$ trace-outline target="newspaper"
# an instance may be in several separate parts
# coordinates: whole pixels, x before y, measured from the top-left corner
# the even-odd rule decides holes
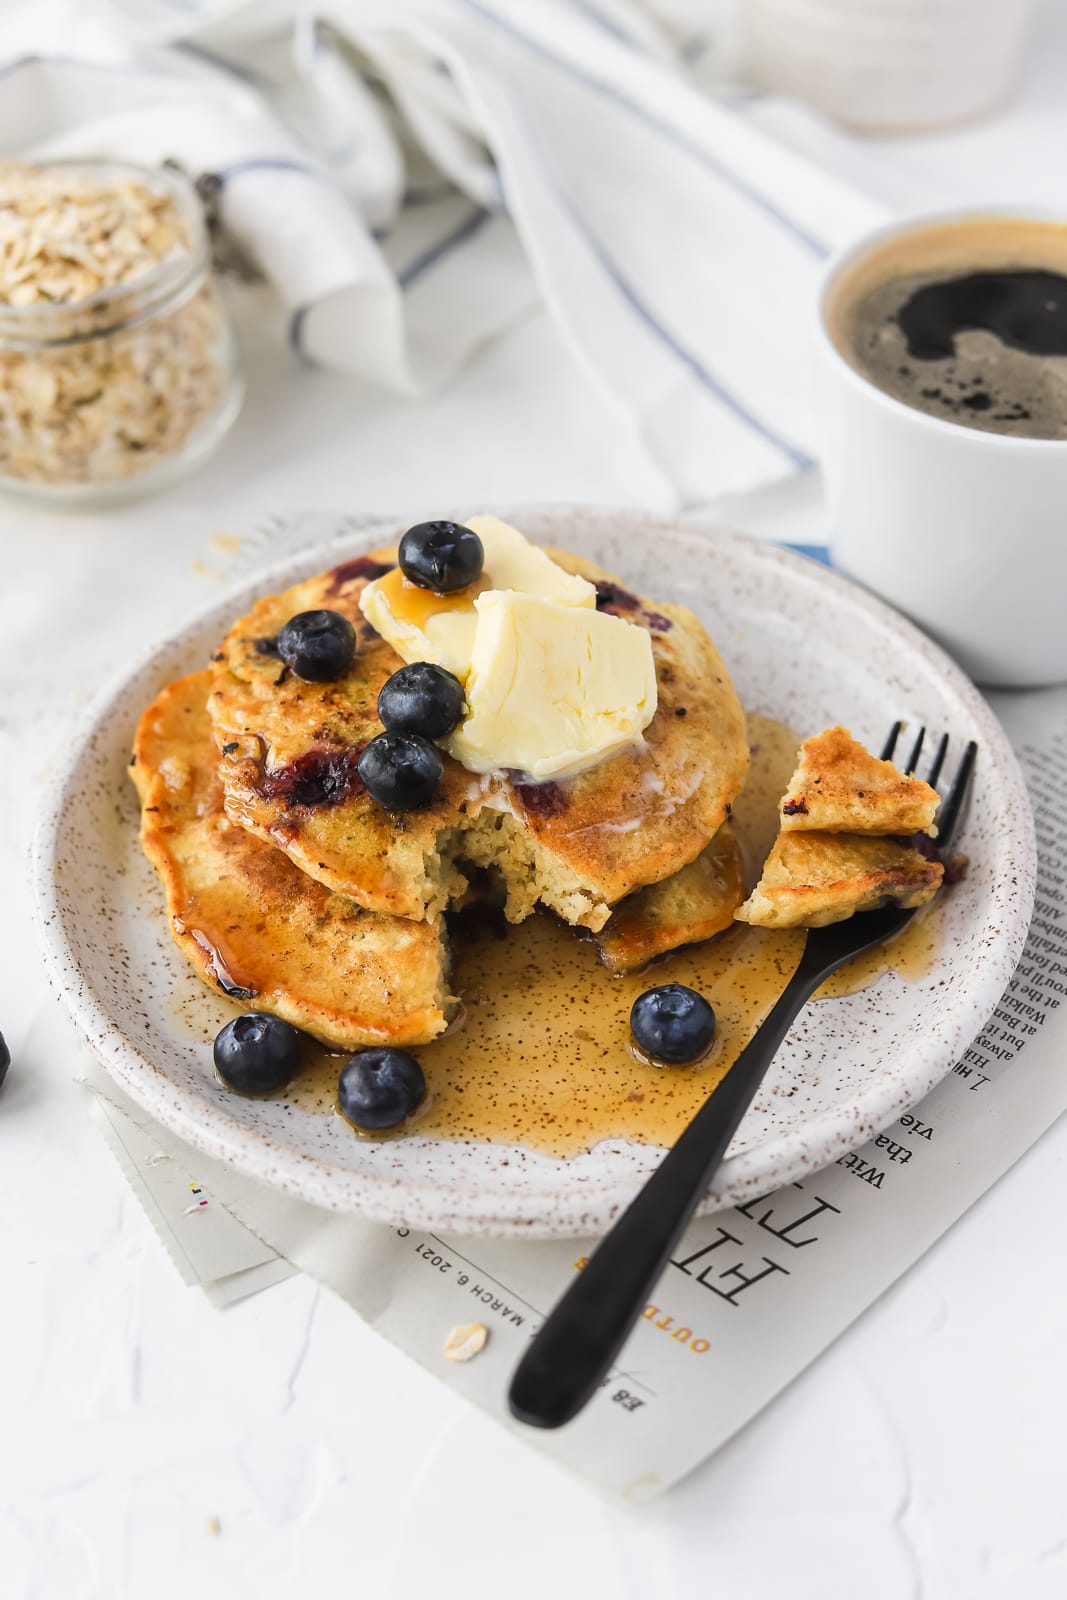
[[[1067,1014],[1058,1008],[1067,991],[1067,688],[995,699],[1021,758],[1035,808],[1040,862],[1036,914],[1019,968],[994,1017],[937,1089],[875,1139],[814,1176],[694,1224],[686,1234],[618,1362],[582,1416],[557,1433],[525,1429],[506,1413],[508,1380],[526,1344],[596,1241],[523,1241],[452,1238],[326,1213],[236,1175],[170,1137],[120,1094],[97,1066],[87,1069],[105,1135],[180,1271],[224,1306],[299,1269],[331,1287],[384,1336],[445,1382],[563,1463],[609,1489],[636,1500],[653,1496],[681,1478],[753,1417],[883,1292],[1067,1110]],[[442,1347],[452,1327],[475,1321],[490,1333],[484,1349],[467,1363],[450,1363]]]

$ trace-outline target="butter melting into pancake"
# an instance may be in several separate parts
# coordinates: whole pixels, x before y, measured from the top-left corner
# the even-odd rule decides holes
[[[396,550],[383,548],[257,603],[232,629],[216,659],[210,698],[227,814],[240,827],[284,852],[305,874],[369,909],[415,919],[433,918],[464,890],[463,860],[501,872],[509,921],[522,921],[541,901],[570,923],[599,931],[614,905],[634,890],[665,879],[694,860],[717,832],[744,780],[748,759],[743,712],[716,649],[691,611],[641,600],[596,566],[558,551],[549,552],[562,568],[597,584],[597,605],[648,630],[656,669],[658,709],[638,743],[570,779],[535,783],[517,773],[474,775],[447,757],[439,796],[428,809],[393,817],[364,793],[356,768],[359,752],[381,729],[376,710],[377,691],[402,662],[362,616],[359,601],[366,584],[393,568]],[[285,671],[271,649],[282,624],[299,611],[324,607],[344,613],[358,630],[359,647],[350,672],[336,684],[307,684]]]

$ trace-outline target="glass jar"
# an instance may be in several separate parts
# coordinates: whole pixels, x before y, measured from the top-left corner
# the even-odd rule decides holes
[[[215,447],[239,412],[243,391],[228,313],[210,267],[210,252],[202,208],[192,184],[180,173],[122,162],[73,160],[8,170],[9,193],[0,174],[0,488],[56,503],[90,504],[150,490],[185,472]],[[124,213],[122,196],[151,202]],[[127,279],[92,287],[99,279],[126,271]]]

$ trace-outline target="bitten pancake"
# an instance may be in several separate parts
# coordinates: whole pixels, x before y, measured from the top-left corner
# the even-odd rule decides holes
[[[797,765],[781,804],[781,829],[906,836],[920,832],[935,834],[934,818],[939,800],[937,791],[921,780],[903,775],[891,762],[876,759],[844,728],[837,725],[803,742]]]
[[[624,590],[598,567],[554,551],[558,563],[597,582],[600,606],[649,630],[656,665],[659,706],[640,743],[563,782],[524,782],[519,773],[476,777],[446,757],[444,782],[432,807],[394,818],[363,792],[355,767],[361,748],[381,728],[376,711],[377,692],[401,660],[368,625],[358,608],[361,590],[395,562],[395,550],[383,548],[261,601],[231,630],[216,659],[210,704],[222,760],[220,770],[230,819],[281,849],[309,875],[369,908],[415,918],[432,917],[463,890],[462,860],[501,870],[506,885],[508,919],[520,922],[541,900],[569,922],[599,930],[616,902],[637,888],[669,876],[694,859],[716,833],[744,780],[748,759],[743,713],[718,653],[692,612],[678,606],[653,606]],[[283,670],[271,650],[278,631],[297,611],[332,607],[353,621],[360,641],[350,673],[334,684],[307,684]]]
[[[904,907],[916,907],[932,899],[943,879],[944,867],[939,861],[927,859],[916,847],[892,838],[815,832],[780,833],[764,866],[762,877],[747,901],[736,913],[737,919],[760,927],[822,926],[893,901]]]
[[[131,773],[142,801],[142,845],[162,881],[174,940],[209,986],[258,1009],[274,1012],[329,1044],[348,1047],[380,1043],[403,1045],[425,1043],[444,1030],[451,1001],[446,982],[447,960],[440,925],[369,913],[304,875],[287,857],[226,818],[207,703],[211,675],[203,671],[168,686],[143,715],[137,731]]]
[[[602,930],[594,938],[602,963],[616,973],[638,970],[656,957],[683,946],[705,940],[733,925],[734,915],[744,898],[741,848],[731,826],[727,822],[696,860],[666,879],[635,892],[617,905]]]

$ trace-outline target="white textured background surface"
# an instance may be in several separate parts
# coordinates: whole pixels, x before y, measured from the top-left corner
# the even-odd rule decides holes
[[[230,444],[195,480],[155,500],[90,517],[57,517],[9,502],[0,506],[0,1023],[16,1059],[0,1102],[0,1589],[3,1600],[153,1600],[356,1595],[374,1600],[697,1595],[884,1600],[1059,1600],[1067,1591],[1067,1497],[1061,1446],[1067,1408],[1062,1222],[1067,1132],[1058,1127],[935,1250],[767,1413],[661,1505],[634,1512],[570,1478],[453,1398],[307,1281],[295,1280],[222,1314],[180,1284],[89,1121],[72,1034],[42,977],[31,930],[25,861],[40,784],[75,715],[108,671],[209,599],[255,552],[213,543],[214,535],[245,534],[272,513],[316,506],[372,510],[562,498],[669,506],[669,492],[539,318],[481,358],[446,397],[415,408],[357,392],[347,382],[297,367],[274,337],[272,306],[250,297],[241,310],[252,396]],[[816,152],[901,205],[986,199],[1062,204],[1067,124],[1067,8],[1049,0],[1024,97],[998,120],[950,134],[854,150],[834,138]],[[736,511],[751,530],[802,539],[819,534],[816,486],[806,494],[772,492]],[[789,132],[788,113],[751,111]]]

